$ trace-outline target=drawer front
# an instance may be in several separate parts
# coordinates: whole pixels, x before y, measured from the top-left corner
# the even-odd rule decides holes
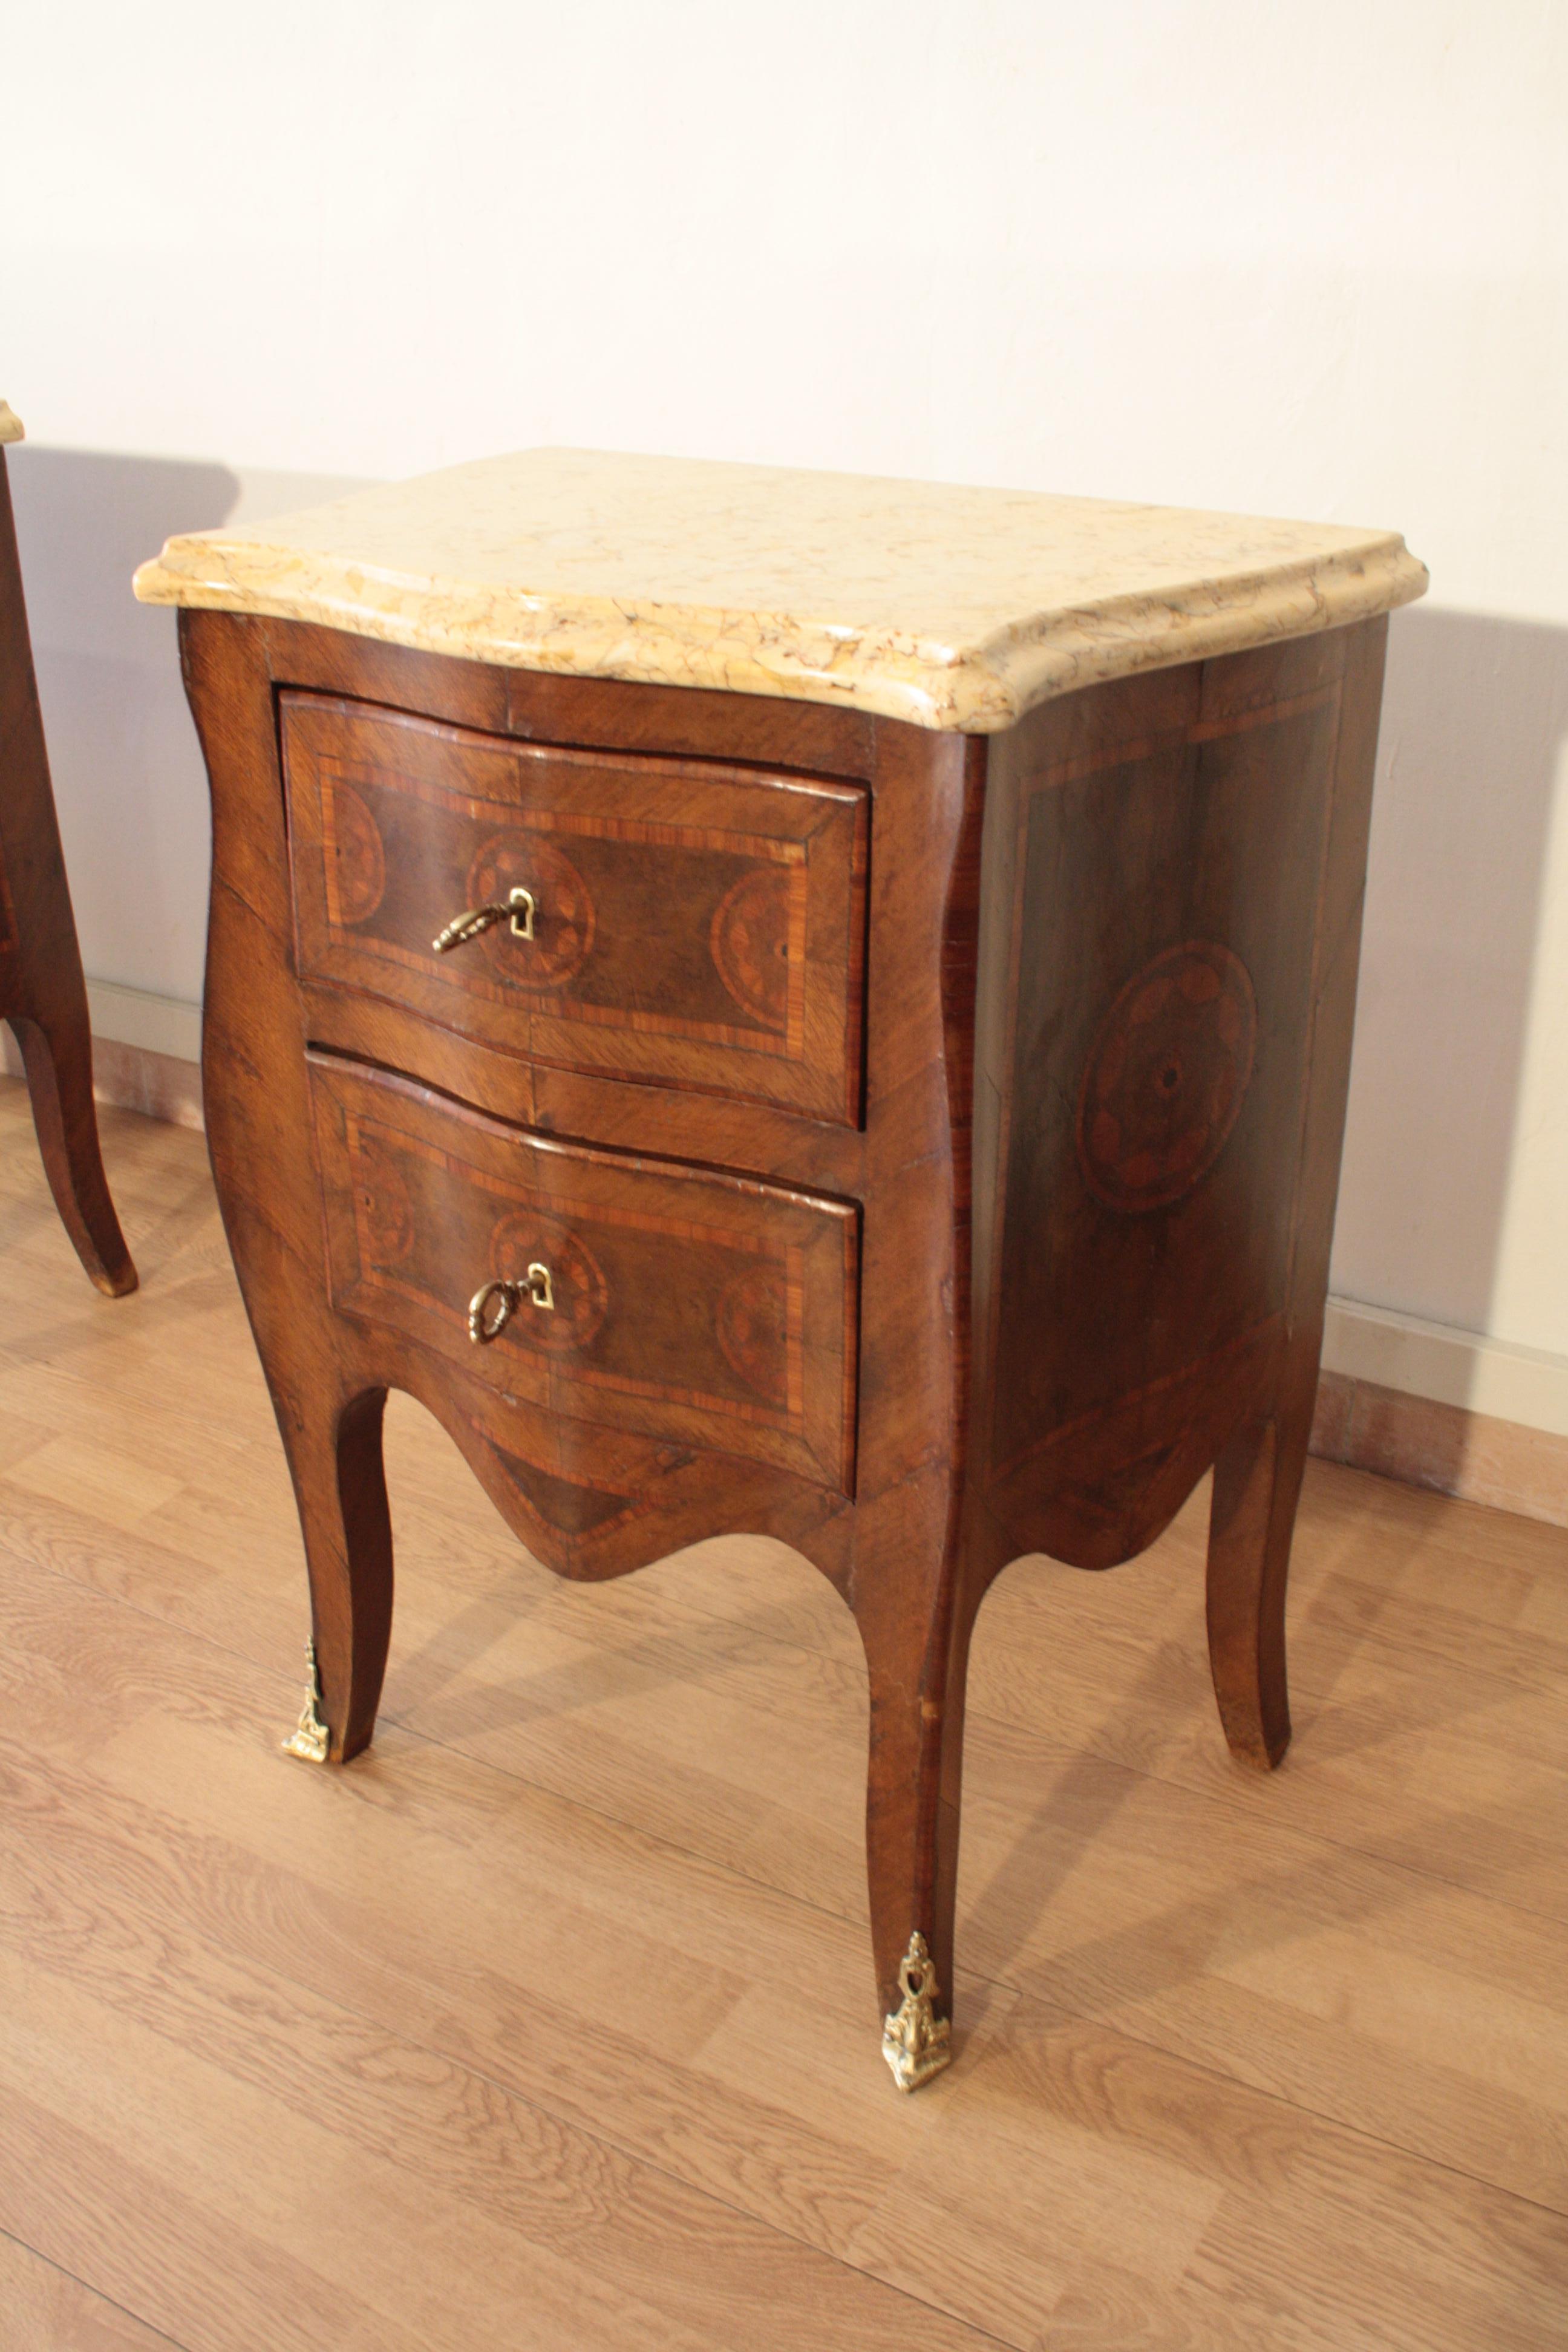
[[[766,1463],[848,1495],[852,1490],[859,1215],[854,1206],[733,1178],[567,1145],[516,1129],[404,1080],[313,1054],[310,1068],[325,1207],[331,1299],[342,1313],[396,1330],[511,1399],[608,1426]],[[553,1305],[547,1310],[522,1297],[497,1339],[477,1345],[468,1335],[469,1299],[489,1280],[524,1282],[536,1265],[548,1271]]]
[[[733,1095],[846,1124],[859,1118],[867,792],[857,786],[765,776],[708,763],[531,746],[330,698],[285,693],[281,707],[300,965],[303,977],[385,996],[492,1048],[563,1068]],[[439,955],[433,940],[464,909],[504,904],[520,886],[535,900],[531,940],[503,922]]]

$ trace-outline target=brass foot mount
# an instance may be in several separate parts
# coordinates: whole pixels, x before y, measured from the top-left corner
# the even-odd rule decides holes
[[[950,2020],[936,2013],[934,2002],[939,1998],[935,1967],[921,1932],[914,1931],[898,1973],[902,1997],[899,2009],[884,2020],[882,2052],[900,2090],[912,2093],[952,2063]]]
[[[323,1763],[329,1759],[330,1730],[321,1715],[321,1690],[313,1641],[307,1641],[306,1649],[309,1679],[305,1701],[296,1728],[282,1743],[283,1752],[307,1761]]]

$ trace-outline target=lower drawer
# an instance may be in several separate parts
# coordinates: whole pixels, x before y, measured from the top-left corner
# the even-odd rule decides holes
[[[512,1128],[405,1080],[317,1053],[310,1063],[322,1185],[331,1299],[341,1313],[400,1334],[511,1399],[605,1425],[755,1460],[852,1493],[859,1213],[851,1205],[741,1179],[561,1142]],[[469,1303],[486,1284],[505,1284],[487,1301],[486,1325],[506,1318],[488,1343],[471,1337]]]

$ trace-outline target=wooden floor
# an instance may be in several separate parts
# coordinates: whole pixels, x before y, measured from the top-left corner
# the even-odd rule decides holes
[[[306,1601],[293,1507],[195,1134],[110,1112],[105,1150],[144,1289],[118,1304],[89,1289],[48,1208],[18,1086],[4,1083],[0,1105],[0,2341],[4,2352],[520,2352],[520,2348],[950,2352],[987,2345],[1183,2352],[1562,2347],[1568,2315],[1568,1535],[1314,1463],[1298,1538],[1292,1647],[1298,1741],[1281,1774],[1261,1781],[1226,1761],[1206,1684],[1201,1615],[1202,1496],[1153,1554],[1107,1578],[1022,1562],[987,1602],[972,1668],[956,2065],[912,2100],[891,2087],[873,2017],[860,1838],[866,1693],[853,1623],[825,1582],[780,1546],[737,1538],[599,1590],[560,1585],[519,1552],[435,1424],[395,1399],[388,1430],[400,1577],[393,1669],[377,1746],[344,1773],[288,1761],[278,1748],[300,1706]]]

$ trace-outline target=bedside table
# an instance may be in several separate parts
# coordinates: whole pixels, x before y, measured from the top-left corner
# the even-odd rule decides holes
[[[1237,1752],[1268,1766],[1289,1740],[1282,1613],[1291,1528],[1312,1413],[1344,1109],[1386,613],[1426,581],[1396,535],[1089,501],[574,452],[533,452],[374,491],[271,524],[175,540],[136,579],[142,598],[181,604],[184,671],[213,783],[215,849],[204,1070],[211,1150],[227,1231],[292,1470],[310,1570],[317,1683],[292,1747],[345,1760],[371,1738],[391,1630],[392,1544],[380,1450],[385,1391],[406,1389],[439,1418],[528,1549],[562,1574],[604,1579],[723,1531],[782,1537],[818,1566],[855,1612],[870,1673],[868,1870],[884,2054],[906,2089],[947,2063],[966,1653],[983,1594],[1008,1560],[1032,1550],[1103,1569],[1150,1545],[1212,1465],[1209,1643],[1224,1730]]]
[[[89,1278],[104,1295],[120,1297],[136,1290],[138,1278],[113,1206],[101,1160],[94,1097],[89,1005],[48,765],[13,518],[5,446],[25,438],[21,420],[0,400],[0,1016],[10,1024],[22,1055],[41,1159],[57,1211]]]

